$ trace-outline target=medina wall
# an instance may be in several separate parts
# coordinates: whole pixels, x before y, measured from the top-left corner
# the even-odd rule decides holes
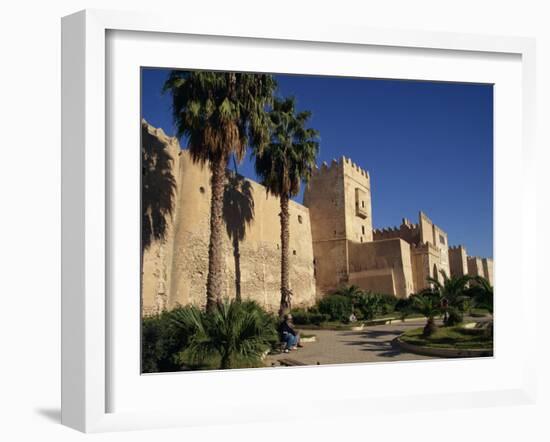
[[[194,304],[201,306],[206,303],[206,281],[208,270],[209,223],[211,191],[209,167],[193,163],[186,150],[180,150],[176,140],[168,137],[162,132],[148,125],[147,130],[164,142],[173,158],[173,172],[176,182],[176,189],[173,214],[169,222],[168,235],[161,241],[156,241],[143,253],[143,279],[142,290],[143,312],[149,314],[161,311],[163,307],[170,309],[178,305]],[[252,299],[271,311],[278,310],[280,299],[280,212],[279,199],[266,194],[265,188],[259,184],[228,172],[226,190],[224,196],[224,223],[226,227],[222,243],[224,252],[223,275],[224,286],[221,298],[235,298],[239,291],[242,299]],[[292,301],[293,306],[307,306],[315,303],[315,290],[312,242],[309,209],[292,201],[290,205],[290,283],[294,295]]]
[[[493,284],[494,277],[493,274],[493,260],[489,258],[483,258],[482,261],[483,271],[485,279],[487,279],[492,286]]]
[[[420,243],[420,229],[418,224],[414,224],[405,218],[403,218],[402,224],[398,227],[393,227],[378,229],[373,230],[373,240],[376,241],[380,240],[396,238],[400,238],[406,241],[410,244],[416,244]]]
[[[349,283],[359,286],[360,288],[387,294],[394,294],[400,298],[405,298],[414,292],[413,269],[411,259],[411,246],[404,240],[397,238],[364,243],[349,242]]]
[[[468,257],[467,259],[468,271],[468,275],[473,276],[478,276],[485,277],[483,267],[482,259],[478,257]]]
[[[467,252],[463,246],[459,245],[460,246],[450,247],[449,250],[449,258],[450,276],[458,276],[456,277],[464,276],[468,274]]]
[[[415,292],[417,292],[430,286],[426,278],[431,277],[443,283],[443,277],[440,272],[442,270],[441,259],[441,251],[430,243],[411,246],[413,271],[415,288]],[[443,269],[448,275],[449,273],[447,269]]]

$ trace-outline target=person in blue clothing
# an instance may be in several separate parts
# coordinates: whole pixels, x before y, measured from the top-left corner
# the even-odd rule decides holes
[[[281,340],[285,343],[285,347],[284,352],[287,353],[291,350],[295,350],[299,347],[303,347],[300,343],[300,334],[294,328],[292,322],[292,314],[286,314],[283,321],[279,327],[279,331],[281,336]]]

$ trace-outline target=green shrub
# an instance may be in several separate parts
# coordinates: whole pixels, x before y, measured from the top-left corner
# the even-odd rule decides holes
[[[414,310],[412,304],[412,297],[407,298],[402,298],[397,300],[394,309],[398,317],[403,321],[409,316],[412,315]]]
[[[307,310],[303,309],[295,309],[291,311],[291,312],[293,319],[294,324],[299,325],[307,325],[311,324],[310,314]]]
[[[410,310],[412,304],[411,297],[407,298],[403,298],[397,299],[394,307],[395,311],[401,312]]]
[[[380,313],[384,315],[394,312],[398,299],[393,295],[385,294],[373,294],[378,297],[380,301]]]
[[[261,358],[262,354],[278,341],[277,331],[274,326],[274,317],[263,310],[258,304],[248,301],[243,303],[233,300],[225,300],[215,305],[212,311],[205,312],[195,307],[190,307],[174,317],[174,325],[185,331],[191,330],[192,334],[186,353],[186,357],[195,368],[211,368],[214,362],[219,369],[254,367],[262,365]]]
[[[320,313],[317,308],[312,308],[308,310],[302,309],[296,309],[292,311],[293,320],[294,324],[299,325],[315,325],[319,326],[321,323],[326,322],[330,320],[330,315],[326,314]]]
[[[330,315],[321,313],[310,313],[310,323],[318,326],[325,322],[331,321],[330,320]]]
[[[141,331],[142,337],[141,343],[142,351],[141,355],[142,367],[142,372],[147,373],[178,371],[180,367],[177,356],[180,351],[184,350],[189,340],[189,334],[184,330],[174,327],[172,320],[173,313],[183,308],[179,308],[169,312],[164,312],[158,315],[143,318]]]
[[[347,321],[352,312],[352,301],[349,297],[341,295],[336,294],[332,294],[325,297],[320,300],[318,304],[318,308],[320,313],[329,316],[330,320],[335,321]]]
[[[360,317],[367,320],[371,320],[376,317],[388,315],[394,311],[397,300],[393,295],[389,295],[369,292],[365,292],[356,298],[355,303],[355,309]]]

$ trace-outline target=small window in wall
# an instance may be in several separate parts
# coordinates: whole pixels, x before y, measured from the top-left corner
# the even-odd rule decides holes
[[[363,201],[361,201],[361,204],[362,208],[365,208],[365,202]]]
[[[302,216],[300,215],[298,215],[298,221],[301,225],[302,223]]]
[[[204,194],[205,192],[205,188],[202,186],[200,186],[199,190],[201,194]]]
[[[363,226],[361,227],[362,231],[363,236],[365,233],[365,227]]]
[[[439,237],[440,242],[441,244],[445,244],[445,238],[444,236],[440,234]]]
[[[296,253],[296,250],[293,250],[293,254],[295,257]]]
[[[361,244],[363,242],[363,238],[361,235],[360,240]]]

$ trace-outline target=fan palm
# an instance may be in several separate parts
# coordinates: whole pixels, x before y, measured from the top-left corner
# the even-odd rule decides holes
[[[412,296],[411,308],[415,311],[423,315],[427,320],[427,321],[423,330],[423,336],[427,337],[433,334],[437,328],[435,322],[435,316],[440,313],[440,303],[438,298],[434,295],[432,295],[425,293]]]
[[[339,295],[346,296],[350,298],[354,299],[360,296],[364,293],[363,292],[359,287],[354,285],[349,285],[351,286],[344,286],[339,288],[335,291],[332,293]]]
[[[473,279],[473,277],[469,275],[457,276],[453,276],[449,277],[444,270],[440,270],[443,277],[443,283],[436,278],[428,277],[427,281],[433,286],[426,291],[437,294],[441,300],[447,300],[448,304],[453,307],[458,308],[462,310],[462,302],[467,296],[467,290],[470,283]]]
[[[347,285],[339,288],[332,293],[334,295],[338,295],[346,297],[350,299],[352,305],[352,309],[355,309],[360,301],[361,296],[365,294],[358,286],[352,285]]]
[[[471,287],[469,291],[472,295],[476,303],[477,307],[483,308],[489,311],[489,313],[493,314],[493,287],[488,280],[480,276],[476,276],[474,280],[476,284]]]
[[[463,314],[466,309],[466,304],[469,299],[467,292],[470,283],[473,279],[470,275],[456,276],[449,277],[444,270],[440,270],[443,277],[443,283],[436,278],[428,277],[427,280],[431,285],[430,289],[423,291],[438,296],[441,304],[444,315],[444,325],[455,325],[463,321]]]
[[[173,315],[174,324],[184,330],[189,331],[191,337],[187,349],[188,355],[193,362],[202,363],[212,358],[220,357],[220,369],[229,369],[237,361],[258,362],[263,354],[277,338],[276,331],[271,320],[254,305],[233,300],[216,303],[211,311],[203,311],[194,306],[180,310]]]
[[[172,114],[178,137],[186,137],[191,158],[196,162],[209,165],[211,173],[211,200],[210,225],[209,263],[206,292],[207,296],[206,304],[207,310],[212,310],[215,303],[219,302],[222,291],[222,273],[223,253],[222,246],[223,224],[223,199],[226,167],[232,155],[240,161],[244,156],[249,145],[254,146],[261,150],[269,141],[269,118],[265,107],[271,103],[276,83],[271,75],[228,72],[184,71],[173,70],[166,81],[163,90],[170,93],[172,98]]]
[[[281,317],[291,309],[291,296],[289,280],[289,201],[292,196],[296,196],[299,192],[302,181],[307,183],[315,166],[316,159],[319,149],[318,134],[316,130],[305,127],[311,116],[309,111],[296,112],[294,98],[281,99],[274,99],[273,108],[269,115],[272,125],[270,141],[263,149],[257,147],[254,152],[256,157],[255,170],[268,192],[280,198],[281,248],[281,297],[279,313]]]

